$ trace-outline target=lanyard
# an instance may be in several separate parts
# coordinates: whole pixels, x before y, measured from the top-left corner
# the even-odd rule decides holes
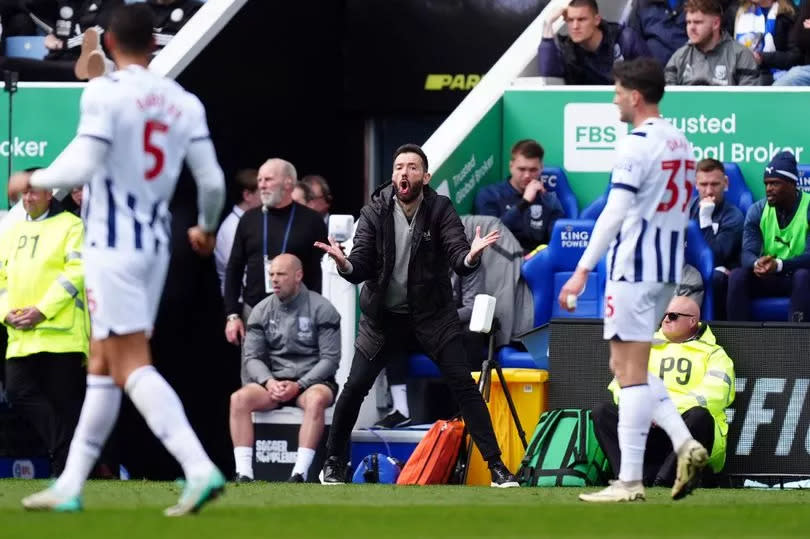
[[[292,207],[286,228],[281,249],[281,254],[286,252],[287,245],[292,222],[294,218],[296,207],[295,203],[292,203]],[[266,261],[269,257],[268,255],[267,238],[268,221],[267,212],[267,208],[263,207],[262,211],[263,215],[263,254]]]

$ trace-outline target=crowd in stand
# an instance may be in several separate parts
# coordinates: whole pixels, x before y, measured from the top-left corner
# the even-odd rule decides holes
[[[565,84],[612,84],[611,69],[615,61],[651,56],[666,66],[666,84],[677,85],[749,86],[764,85],[791,86],[808,85],[810,77],[810,2],[794,0],[633,0],[620,22],[607,22],[600,17],[597,0],[566,0],[550,6],[538,51],[539,75],[564,79]],[[555,32],[556,22],[562,17],[565,23],[566,34]]]

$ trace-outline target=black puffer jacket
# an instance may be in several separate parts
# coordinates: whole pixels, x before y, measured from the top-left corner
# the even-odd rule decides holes
[[[460,324],[453,300],[449,274],[451,268],[460,275],[470,274],[475,269],[466,267],[464,260],[470,249],[462,224],[450,200],[425,185],[423,202],[415,217],[408,274],[407,294],[410,314],[417,338],[426,353],[433,356],[453,337],[460,334]],[[355,284],[364,283],[360,297],[360,307],[362,312],[356,346],[366,357],[373,358],[384,344],[385,334],[383,322],[385,297],[394,267],[395,257],[393,207],[393,186],[389,184],[375,191],[369,204],[363,207],[349,258],[354,270],[344,278]]]

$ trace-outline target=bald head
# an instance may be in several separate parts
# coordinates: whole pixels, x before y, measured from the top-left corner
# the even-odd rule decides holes
[[[270,279],[274,294],[283,302],[285,302],[295,297],[298,293],[300,289],[303,276],[302,262],[294,255],[285,253],[277,256],[273,259],[270,265]]]
[[[661,326],[662,331],[669,341],[674,342],[683,342],[693,337],[699,327],[700,315],[700,309],[697,303],[689,297],[683,296],[675,296],[670,302]]]
[[[289,162],[285,160],[277,158],[270,158],[259,169],[257,182],[260,196],[263,206],[279,208],[289,205],[292,201],[291,193],[297,180],[297,173],[295,167]]]

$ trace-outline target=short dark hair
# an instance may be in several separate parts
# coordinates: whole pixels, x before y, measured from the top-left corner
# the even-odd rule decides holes
[[[693,12],[700,12],[711,15],[722,16],[723,12],[723,6],[719,0],[687,0],[684,5],[684,12],[688,13]]]
[[[258,185],[257,179],[258,177],[258,171],[255,169],[242,169],[237,171],[234,177],[236,185],[242,190],[256,191]]]
[[[323,176],[316,174],[310,174],[303,177],[299,183],[306,185],[311,198],[314,199],[314,193],[311,187],[317,184],[320,187],[323,198],[330,203],[332,199],[331,190],[327,181]]]
[[[302,181],[295,182],[294,189],[298,188],[302,190],[304,194],[305,201],[308,202],[312,200],[313,198],[312,192],[310,186]]]
[[[423,168],[425,172],[428,172],[428,160],[426,155],[420,146],[412,143],[408,143],[403,145],[396,149],[394,153],[393,159],[395,160],[400,154],[407,153],[414,153],[420,156],[423,164]]]
[[[516,155],[520,154],[526,158],[531,159],[537,158],[538,159],[543,160],[544,154],[545,153],[543,147],[536,141],[532,139],[522,139],[514,144],[511,150],[511,156],[513,160]]]
[[[632,60],[615,62],[613,68],[613,77],[622,87],[639,92],[648,104],[658,104],[664,95],[665,83],[664,71],[661,65],[657,60],[647,57],[641,57]]]
[[[150,6],[145,3],[125,4],[115,9],[110,19],[108,29],[115,37],[119,47],[125,52],[135,54],[152,53],[154,40],[153,35],[155,23],[154,15]]]
[[[599,9],[596,0],[571,0],[567,7],[590,7],[594,14],[599,14]]]
[[[716,159],[712,158],[704,158],[698,162],[696,166],[696,170],[700,172],[711,172],[717,170],[722,170],[725,174],[725,168],[722,162]]]

